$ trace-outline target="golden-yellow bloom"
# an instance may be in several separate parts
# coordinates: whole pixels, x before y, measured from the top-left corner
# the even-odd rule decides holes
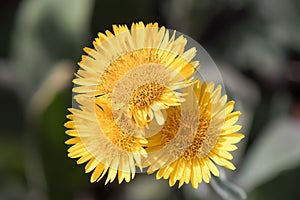
[[[210,180],[212,174],[219,177],[219,171],[216,164],[232,170],[236,169],[230,161],[233,157],[229,152],[237,149],[236,145],[245,135],[236,132],[240,130],[241,125],[235,125],[241,113],[238,111],[233,112],[234,105],[234,101],[227,102],[227,95],[221,96],[221,86],[214,87],[214,83],[203,82],[202,85],[198,79],[192,87],[188,88],[188,96],[186,96],[186,101],[179,106],[171,107],[167,110],[167,117],[165,125],[156,135],[149,137],[147,147],[148,157],[144,163],[144,167],[148,167],[148,174],[157,171],[156,176],[157,179],[164,178],[169,180],[169,185],[172,186],[179,180],[179,188],[184,183],[188,184],[190,182],[196,189],[203,179],[207,184]]]
[[[72,158],[78,158],[77,164],[87,163],[85,167],[86,173],[93,171],[91,178],[91,182],[99,181],[107,173],[106,183],[118,177],[119,183],[123,181],[129,182],[134,176],[136,171],[135,166],[142,168],[141,160],[148,155],[143,147],[148,143],[144,136],[144,129],[151,121],[155,121],[161,126],[165,121],[163,111],[173,106],[179,106],[184,100],[185,94],[181,92],[183,88],[187,87],[191,84],[198,62],[191,62],[196,52],[195,48],[185,50],[186,40],[183,36],[175,37],[175,31],[172,35],[163,27],[159,28],[157,23],[144,25],[140,22],[132,24],[131,31],[125,26],[113,26],[114,34],[109,31],[99,33],[93,44],[94,48],[83,48],[88,55],[84,55],[79,63],[80,68],[77,72],[74,81],[74,106],[70,109],[71,114],[67,116],[69,120],[65,125],[68,129],[65,133],[72,137],[65,143],[72,146],[68,149],[68,156]]]
[[[196,53],[195,47],[185,51],[187,40],[182,36],[176,38],[174,32],[171,37],[169,31],[163,27],[159,28],[157,23],[144,25],[141,21],[138,23],[133,23],[130,31],[126,26],[119,26],[113,25],[114,34],[107,30],[105,34],[99,33],[99,37],[94,42],[94,49],[84,48],[88,56],[82,56],[82,60],[79,64],[81,68],[77,73],[77,77],[73,82],[78,85],[72,91],[87,95],[92,98],[96,96],[111,102],[113,106],[115,115],[123,114],[127,114],[140,126],[144,128],[154,117],[160,125],[164,123],[161,110],[168,108],[170,106],[178,106],[183,100],[183,94],[177,90],[185,87],[190,83],[198,63],[191,61]]]
[[[118,176],[119,184],[124,180],[128,183],[132,177],[134,178],[136,166],[141,168],[141,157],[146,156],[146,152],[142,146],[146,144],[147,140],[129,135],[121,129],[122,127],[118,126],[112,115],[110,105],[105,105],[100,103],[101,107],[98,106],[93,99],[85,97],[84,95],[78,95],[74,97],[79,104],[79,108],[73,108],[69,109],[72,114],[66,116],[71,120],[64,125],[70,129],[65,132],[73,138],[66,141],[66,144],[73,145],[68,150],[70,158],[79,158],[77,162],[79,164],[87,162],[85,169],[86,173],[93,171],[90,181],[92,182],[99,181],[108,172],[106,183],[110,181],[111,182]],[[123,124],[127,130],[138,131],[135,125],[121,119],[120,122],[124,122]]]

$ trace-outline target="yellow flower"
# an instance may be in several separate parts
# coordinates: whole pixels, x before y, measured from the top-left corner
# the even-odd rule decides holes
[[[66,141],[66,144],[73,145],[68,150],[68,156],[71,158],[79,158],[77,162],[79,164],[88,162],[85,167],[86,173],[93,171],[90,180],[92,182],[98,181],[108,172],[107,178],[105,184],[114,180],[118,173],[118,179],[120,184],[125,178],[125,182],[129,182],[131,178],[134,178],[136,165],[141,168],[141,156],[146,156],[146,152],[142,146],[148,142],[144,139],[131,136],[122,130],[122,126],[118,126],[112,115],[110,105],[101,102],[95,103],[94,100],[83,95],[76,95],[75,100],[80,104],[79,108],[73,108],[69,109],[71,113],[67,116],[70,120],[64,125],[71,130],[66,130],[66,134],[74,137]],[[138,131],[136,126],[127,121],[121,119],[118,121],[122,122],[126,129],[133,132]],[[100,103],[101,107],[98,106]]]
[[[234,170],[234,166],[230,161],[233,157],[229,152],[237,149],[236,145],[245,135],[236,132],[240,130],[241,125],[234,125],[237,121],[241,113],[238,111],[232,112],[234,107],[234,101],[227,102],[227,95],[221,96],[221,86],[214,87],[214,83],[203,82],[201,85],[200,80],[196,80],[194,87],[187,88],[188,94],[186,101],[179,106],[175,107],[170,107],[167,111],[167,118],[164,126],[159,133],[148,138],[148,142],[147,147],[148,157],[144,163],[144,167],[150,166],[147,172],[150,174],[156,171],[156,179],[160,178],[169,179],[169,185],[172,186],[179,180],[179,188],[184,183],[188,184],[190,182],[196,189],[203,179],[207,184],[210,180],[212,174],[219,177],[219,171],[215,164]]]
[[[145,25],[141,22],[132,24],[131,31],[125,26],[113,25],[114,34],[105,30],[105,34],[99,33],[93,44],[95,49],[83,48],[88,55],[82,56],[82,60],[78,63],[80,67],[73,82],[75,84],[73,89],[75,104],[70,110],[71,114],[67,116],[70,120],[64,125],[69,129],[65,133],[73,137],[65,142],[69,145],[73,145],[68,149],[69,158],[79,158],[77,164],[87,163],[85,169],[86,173],[93,171],[90,182],[98,181],[107,173],[106,183],[111,182],[118,176],[119,183],[123,181],[129,182],[134,176],[136,171],[135,166],[142,168],[141,159],[147,155],[143,147],[148,141],[143,137],[145,128],[154,117],[159,125],[164,123],[163,110],[171,106],[177,106],[184,101],[181,89],[190,85],[198,62],[191,62],[196,52],[195,48],[185,51],[186,40],[183,36],[175,37],[175,31],[171,37],[169,31],[163,27],[159,28],[157,23]]]
[[[105,99],[112,102],[113,112],[114,116],[126,114],[135,121],[138,126],[145,127],[154,117],[159,124],[164,124],[164,119],[161,110],[168,108],[170,106],[178,106],[184,99],[180,89],[185,87],[190,84],[198,62],[191,62],[196,53],[196,49],[192,48],[186,51],[185,48],[187,41],[183,36],[175,37],[175,30],[171,37],[169,31],[163,27],[159,28],[157,23],[144,25],[142,22],[132,24],[131,31],[125,26],[113,25],[114,34],[109,31],[98,34],[99,38],[94,41],[94,49],[84,48],[88,56],[82,56],[82,60],[78,64],[82,67],[77,73],[77,77],[73,82],[78,85],[72,90],[77,93],[82,93],[92,98],[95,97]]]

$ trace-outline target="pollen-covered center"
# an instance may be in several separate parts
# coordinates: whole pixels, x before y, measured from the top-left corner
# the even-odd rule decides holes
[[[162,85],[157,83],[148,83],[150,84],[145,84],[141,86],[134,91],[129,101],[129,103],[130,107],[134,107],[138,109],[143,109],[152,105],[157,101],[159,101],[162,95],[166,89],[165,86]]]
[[[203,148],[207,138],[209,137],[208,134],[208,130],[210,122],[210,117],[206,115],[202,116],[201,116],[198,127],[197,131],[194,133],[194,137],[192,142],[190,146],[188,148],[183,154],[182,156],[185,160],[189,160],[195,157],[199,157],[201,153],[202,154],[207,152],[207,149]]]
[[[139,144],[136,139],[136,138],[133,137],[128,135],[128,134],[120,132],[121,131],[116,130],[117,132],[109,134],[106,135],[113,145],[118,148],[124,151],[129,152],[138,152],[139,148],[141,148],[139,145]]]
[[[169,109],[173,109],[173,115],[166,120],[166,128],[169,130],[163,129],[161,132],[159,137],[155,139],[158,140],[162,144],[161,149],[173,157],[173,160],[177,159],[180,157],[186,160],[191,160],[196,157],[201,158],[207,156],[211,149],[215,146],[218,136],[215,131],[210,131],[213,129],[212,125],[211,110],[201,109],[201,111],[194,110],[184,111],[180,113],[180,108],[176,107],[172,107]]]
[[[99,80],[98,88],[99,92],[110,94],[116,87],[122,88],[123,87],[117,84],[120,80],[125,78],[129,83],[124,85],[128,87],[132,83],[139,84],[144,78],[149,79],[154,77],[157,79],[163,80],[167,77],[167,73],[163,71],[165,71],[164,62],[163,64],[159,56],[159,52],[162,50],[152,49],[139,49],[125,54],[115,59],[107,68],[101,76]],[[128,79],[130,76],[134,76],[134,79]]]
[[[122,118],[118,119],[119,123],[123,128],[119,127],[116,123],[115,119],[113,117],[112,113],[108,112],[103,112],[98,109],[97,111],[96,109],[97,118],[102,134],[110,141],[110,145],[107,145],[107,148],[111,148],[110,151],[119,150],[126,152],[137,152],[142,150],[141,143],[145,143],[146,141],[145,139],[141,138],[134,137],[135,133],[139,131],[138,126],[137,128],[134,124],[130,123]],[[130,133],[128,132],[124,132],[122,129],[130,131]]]

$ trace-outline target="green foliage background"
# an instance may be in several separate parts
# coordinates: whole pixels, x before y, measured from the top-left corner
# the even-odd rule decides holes
[[[105,186],[103,181],[95,184],[89,184],[89,175],[84,174],[84,167],[77,164],[66,156],[67,146],[63,143],[68,137],[64,134],[67,110],[72,104],[71,81],[84,46],[90,46],[99,31],[111,30],[111,24],[126,24],[130,26],[133,21],[156,22],[171,29],[175,29],[192,37],[204,47],[215,61],[222,75],[228,94],[237,101],[237,108],[243,112],[240,122],[246,137],[237,150],[234,162],[239,168],[234,172],[225,171],[227,181],[234,184],[234,188],[245,190],[249,199],[299,199],[300,193],[298,181],[300,177],[300,20],[300,1],[296,0],[164,0],[113,0],[109,1],[83,0],[13,0],[0,2],[0,103],[1,107],[0,124],[0,199],[8,200],[21,199],[36,200],[56,199],[139,199],[143,200],[158,199],[226,199],[227,191],[216,191],[216,186],[200,184],[200,190],[194,190],[189,184],[180,189],[168,187],[167,181],[163,180],[156,181],[154,177],[139,173],[131,183],[119,185],[115,182]]]

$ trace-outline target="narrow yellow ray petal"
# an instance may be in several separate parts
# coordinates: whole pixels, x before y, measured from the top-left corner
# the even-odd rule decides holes
[[[99,163],[95,158],[93,158],[86,164],[85,168],[85,172],[88,173],[92,171]]]
[[[210,172],[208,167],[206,163],[207,162],[205,162],[202,160],[200,160],[202,172],[202,175],[204,182],[209,183],[210,179]]]
[[[86,153],[86,149],[84,148],[76,148],[78,149],[73,149],[69,150],[69,152],[68,156],[71,158],[75,158],[80,157]]]
[[[219,171],[215,165],[209,158],[205,158],[205,162],[209,169],[212,173],[214,176],[219,176]]]
[[[131,178],[133,179],[135,175],[135,170],[136,172],[135,168],[135,164],[132,156],[130,156],[128,160],[129,161],[129,165],[131,173]]]
[[[225,158],[229,160],[233,159],[233,157],[229,152],[218,149],[213,149],[212,152],[215,153],[215,154]]]
[[[81,164],[86,162],[92,158],[92,155],[88,153],[89,154],[87,154],[83,156],[79,159],[77,160],[77,164]]]
[[[192,167],[191,171],[191,175],[190,180],[192,185],[196,190],[198,188],[197,175],[196,169]]]
[[[184,181],[187,185],[189,182],[191,177],[191,173],[192,167],[191,169],[191,164],[188,162],[184,171]]]
[[[217,148],[225,151],[233,151],[237,149],[238,149],[237,146],[225,143],[224,146],[221,142],[220,145],[217,146]]]
[[[73,114],[68,114],[66,117],[71,120],[74,120]]]
[[[106,181],[105,182],[105,186],[108,182],[112,182],[115,178],[117,174],[117,169],[113,168],[109,168],[109,169]]]
[[[226,103],[226,108],[225,109],[226,115],[232,112],[233,111],[235,102],[232,100]]]
[[[130,182],[130,173],[124,172],[123,172],[125,179],[125,180],[127,183]]]
[[[220,143],[221,142],[226,141],[226,143],[230,144],[234,144],[239,142],[240,140],[244,138],[244,135],[242,134],[230,134],[223,136],[219,138]]]
[[[175,175],[174,175],[176,179],[176,180],[180,180],[184,178],[182,178],[184,172],[185,164],[184,160],[180,159],[179,159]]]
[[[75,128],[75,122],[73,121],[69,121],[67,122],[63,125],[67,128],[71,128],[69,129]]]
[[[69,152],[78,151],[76,150],[84,149],[85,151],[85,148],[83,144],[82,143],[78,143],[74,145],[69,148],[68,151]]]
[[[184,178],[180,178],[179,184],[178,187],[179,188],[183,185],[184,181]]]
[[[224,167],[225,167],[231,170],[235,170],[236,168],[231,162],[225,159],[221,158],[222,162],[224,163]]]
[[[176,182],[176,178],[174,174],[175,172],[175,171],[174,169],[170,175],[169,181],[169,185],[170,187],[174,186]]]
[[[154,115],[158,124],[161,125],[163,125],[165,121],[165,120],[161,111],[159,110],[155,110],[154,113]]]
[[[195,175],[194,179],[197,183],[197,185],[202,182],[202,174],[201,167],[202,167],[198,159],[199,158],[194,158],[193,163],[193,167],[194,177]]]
[[[99,177],[103,171],[105,167],[102,163],[99,163],[96,167],[92,174],[90,178],[90,182],[92,183],[98,180]]]
[[[166,167],[167,168],[164,174],[163,178],[165,179],[169,178],[171,173],[173,172],[174,168],[175,167],[173,167],[175,162],[172,163],[172,164]]]
[[[224,166],[225,165],[223,161],[223,160],[220,159],[217,155],[212,152],[210,152],[209,155],[210,158],[217,164],[221,166]]]
[[[77,137],[76,137],[69,139],[64,143],[70,145],[74,144],[81,143],[81,139]]]
[[[78,137],[79,135],[78,136],[78,131],[76,130],[67,130],[65,133],[70,136],[74,137]]]
[[[156,174],[156,179],[161,179],[164,175],[167,170],[167,167],[162,167],[164,168],[159,169]],[[148,172],[148,174],[150,174],[152,173],[149,173],[149,169]]]
[[[221,134],[222,135],[230,134],[238,131],[243,127],[239,125],[233,125],[235,126],[226,127]]]
[[[235,111],[237,112],[230,113],[230,114],[226,116],[225,121],[226,119],[225,126],[230,126],[237,122],[239,118],[238,118],[241,114],[241,112],[239,111]]]

